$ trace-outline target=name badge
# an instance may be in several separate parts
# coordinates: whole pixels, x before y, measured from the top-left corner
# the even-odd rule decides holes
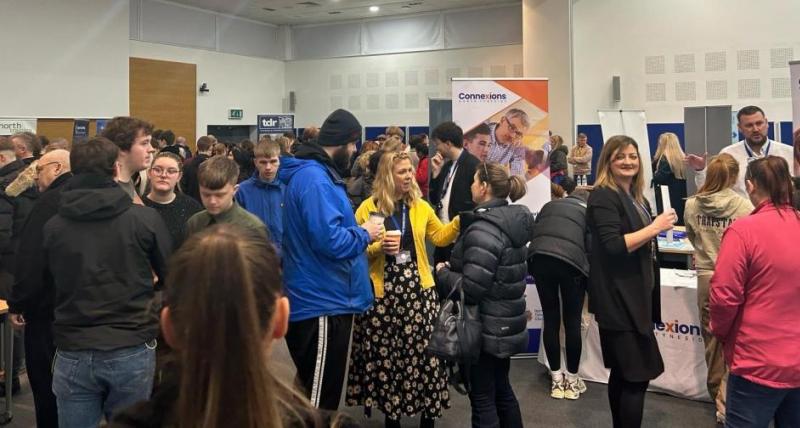
[[[398,264],[405,264],[411,261],[411,256],[410,251],[400,251],[399,253],[395,255],[395,263]]]

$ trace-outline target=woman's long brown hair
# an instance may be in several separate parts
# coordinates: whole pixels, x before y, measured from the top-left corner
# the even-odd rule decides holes
[[[777,156],[769,156],[752,161],[748,165],[745,178],[753,183],[758,191],[766,196],[775,207],[779,207],[792,204],[792,199],[794,188],[788,164],[785,159]]]
[[[193,236],[183,244],[171,261],[166,291],[166,301],[170,310],[180,375],[176,414],[179,427],[204,428],[230,427],[255,428],[279,428],[297,421],[314,421],[312,406],[298,392],[275,378],[268,364],[270,358],[268,344],[277,301],[282,295],[280,264],[272,245],[232,224],[219,224]]]

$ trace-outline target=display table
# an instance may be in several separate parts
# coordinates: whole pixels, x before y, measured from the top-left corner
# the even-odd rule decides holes
[[[693,267],[692,257],[694,253],[694,248],[687,238],[679,239],[674,239],[673,242],[668,242],[665,238],[659,237],[658,240],[659,251],[663,256],[670,257],[670,256],[677,257],[677,260],[685,261],[687,270]],[[680,232],[685,232],[685,227],[681,226],[676,226],[673,230]]]
[[[697,307],[697,281],[695,271],[668,269],[661,269],[661,299],[663,324],[654,325],[654,331],[665,366],[665,372],[650,383],[649,390],[661,392],[680,397],[697,400],[710,401],[706,385],[707,368],[704,358],[704,347]],[[584,338],[579,375],[586,380],[607,383],[609,371],[604,367],[600,345],[598,325],[590,314],[584,321]],[[539,361],[546,365],[546,357],[542,346],[538,356]]]

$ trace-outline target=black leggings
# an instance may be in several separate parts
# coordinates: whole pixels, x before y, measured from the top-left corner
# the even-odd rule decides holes
[[[560,330],[562,319],[562,307],[565,332],[565,341],[567,370],[574,374],[578,372],[582,349],[581,330],[581,318],[586,280],[574,267],[558,259],[542,255],[538,255],[533,258],[532,274],[535,278],[537,292],[539,296],[544,318],[543,342],[551,371],[560,371]]]
[[[649,381],[637,382],[626,381],[618,369],[612,368],[610,374],[608,385],[608,395],[612,416],[614,428],[637,428],[641,426],[645,396]]]

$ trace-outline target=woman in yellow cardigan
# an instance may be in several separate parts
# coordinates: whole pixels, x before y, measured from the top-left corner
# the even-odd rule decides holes
[[[365,200],[355,213],[358,224],[370,221],[371,214],[381,214],[386,231],[400,231],[401,238],[399,244],[384,240],[371,244],[367,249],[371,278],[375,292],[376,300],[372,308],[355,319],[346,400],[348,406],[363,405],[368,416],[375,407],[386,415],[386,427],[400,427],[400,417],[421,414],[421,427],[433,427],[435,419],[441,417],[443,409],[450,407],[445,368],[436,358],[426,355],[425,351],[439,307],[425,245],[426,239],[438,246],[447,246],[457,238],[460,222],[458,216],[446,226],[442,224],[429,204],[422,199],[411,161],[407,153],[389,152],[382,154],[371,197]]]

